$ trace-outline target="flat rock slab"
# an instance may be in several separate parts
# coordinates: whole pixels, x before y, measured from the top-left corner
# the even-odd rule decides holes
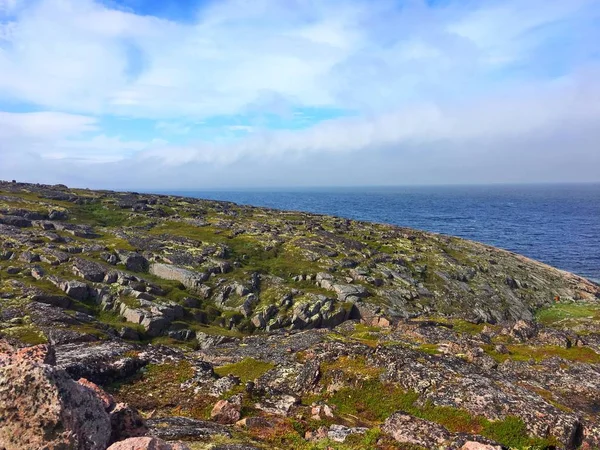
[[[164,417],[166,418],[153,419],[147,420],[146,424],[150,429],[152,435],[168,440],[173,440],[197,438],[205,438],[217,435],[231,437],[231,433],[227,427],[211,422],[193,419],[185,417]]]
[[[201,272],[196,272],[180,267],[168,264],[156,263],[150,266],[150,273],[160,278],[177,281],[181,283],[187,288],[193,291],[201,289],[202,283],[208,279],[208,274]]]

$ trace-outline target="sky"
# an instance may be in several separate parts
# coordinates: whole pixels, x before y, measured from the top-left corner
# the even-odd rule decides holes
[[[66,184],[78,187],[150,190],[267,187],[516,183],[531,182],[600,182],[600,0],[0,0],[0,179]]]

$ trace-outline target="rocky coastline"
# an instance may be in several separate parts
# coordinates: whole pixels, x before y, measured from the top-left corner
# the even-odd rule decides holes
[[[586,279],[506,251],[462,239],[391,226],[297,212],[279,211],[205,200],[161,195],[73,189],[66,187],[0,181],[0,449],[192,449],[399,449],[600,448],[600,286]]]

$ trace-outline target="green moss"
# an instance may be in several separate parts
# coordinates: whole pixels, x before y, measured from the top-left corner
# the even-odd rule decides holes
[[[156,382],[158,381],[182,383],[188,380],[194,376],[194,370],[190,363],[186,361],[182,361],[176,364],[149,364],[146,368],[146,374],[145,376],[147,380]]]
[[[501,421],[487,421],[483,426],[482,434],[487,437],[503,444],[511,448],[524,449],[544,449],[556,444],[551,440],[535,438],[529,437],[525,423],[518,417],[510,416]]]
[[[483,324],[478,324],[459,319],[453,319],[449,322],[453,325],[453,330],[454,330],[460,333],[464,333],[472,335],[476,334],[481,333],[485,325]]]
[[[536,313],[536,319],[541,323],[547,326],[551,326],[555,327],[560,326],[568,327],[581,321],[589,320],[596,321],[600,321],[600,305],[588,303],[556,303],[549,307],[541,309]]]
[[[242,382],[252,381],[258,378],[265,373],[275,367],[275,365],[269,362],[260,361],[253,358],[247,358],[239,362],[218,367],[213,370],[220,376],[224,376],[231,375],[239,377]]]
[[[276,248],[250,260],[247,265],[248,269],[277,276],[286,279],[290,278],[297,275],[314,273],[320,271],[320,264],[307,260],[297,251],[284,248]]]
[[[375,379],[379,377],[383,371],[383,369],[377,367],[369,366],[364,357],[359,357],[353,358],[346,356],[342,356],[332,361],[322,363],[320,367],[321,372],[323,373],[326,381],[328,373],[334,370],[341,370],[348,374],[349,376],[364,379]]]
[[[502,362],[508,359],[518,361],[527,361],[532,360],[539,362],[552,357],[559,357],[567,360],[594,364],[600,362],[600,355],[588,347],[575,347],[567,348],[555,346],[532,347],[524,345],[507,345],[510,354],[497,353],[491,345],[487,345],[483,347],[487,353],[499,362]]]
[[[244,268],[248,271],[256,271],[286,278],[293,275],[318,272],[319,264],[307,261],[291,242],[283,246],[279,245],[273,246],[261,241],[258,237],[244,234],[232,237],[227,232],[212,225],[207,225],[201,227],[185,222],[168,221],[152,229],[150,233],[156,235],[165,234],[183,237],[207,243],[221,243],[227,245],[231,251],[231,257],[240,261]]]
[[[97,328],[91,324],[82,324],[80,325],[73,325],[69,326],[69,329],[78,333],[94,336],[99,339],[103,339],[107,338],[106,332],[101,330]]]
[[[153,228],[149,233],[153,235],[159,235],[164,234],[182,237],[202,242],[215,243],[223,242],[226,237],[222,230],[212,226],[208,225],[200,227],[186,222],[178,221],[167,221]]]
[[[429,317],[424,320],[433,320],[451,327],[451,329],[459,333],[463,333],[473,335],[483,332],[482,331],[486,324],[480,323],[475,323],[469,322],[465,320],[456,318],[440,317]]]
[[[150,338],[143,340],[144,343],[150,343],[154,345],[162,345],[170,347],[175,347],[180,349],[184,351],[197,350],[199,346],[198,342],[194,340],[188,341],[180,341],[176,339],[172,338],[168,336],[160,336],[156,337]]]
[[[134,251],[137,249],[131,245],[127,240],[109,235],[105,233],[100,239],[104,245],[111,248],[117,250]]]
[[[336,406],[337,414],[348,419],[358,418],[362,421],[368,423],[380,423],[395,412],[402,411],[412,415],[441,425],[454,432],[480,434],[497,441],[512,448],[543,448],[552,444],[552,440],[545,440],[530,437],[524,424],[521,419],[512,417],[499,421],[490,421],[482,417],[472,416],[468,411],[456,408],[444,406],[437,406],[430,403],[423,405],[418,405],[417,401],[419,397],[418,393],[404,391],[399,387],[389,384],[385,384],[376,379],[361,382],[355,387],[342,389],[326,397],[327,402]]]
[[[41,330],[32,325],[23,325],[25,326],[20,326],[8,328],[0,331],[0,336],[4,335],[8,337],[16,340],[24,344],[29,345],[34,345],[43,344],[48,342],[45,336]]]
[[[418,394],[405,392],[397,387],[390,384],[383,384],[378,380],[367,380],[360,383],[357,388],[345,388],[338,391],[331,395],[326,401],[336,406],[338,414],[342,416],[357,416],[366,421],[371,422],[379,422],[383,421],[393,413],[400,410],[405,411],[411,408],[414,403],[418,398]]]
[[[82,223],[107,227],[114,227],[127,225],[130,220],[129,213],[114,207],[110,207],[99,202],[94,202],[83,205],[75,205],[71,207],[71,219],[80,223]]]
[[[184,416],[202,419],[207,419],[215,400],[203,394],[195,394],[193,388],[182,389],[181,384],[194,376],[195,370],[188,361],[181,361],[176,363],[150,364],[133,377],[117,384],[108,387],[109,391],[114,395],[117,400],[127,403],[138,409],[143,413],[148,414],[152,413],[158,416]]]
[[[383,330],[379,327],[375,326],[371,326],[361,323],[357,323],[356,325],[355,323],[354,331],[357,332],[370,332],[377,333],[382,331]]]
[[[420,344],[416,349],[424,353],[433,355],[437,355],[441,353],[438,348],[438,344]]]

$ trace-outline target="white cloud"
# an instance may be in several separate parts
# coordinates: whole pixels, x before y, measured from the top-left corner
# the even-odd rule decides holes
[[[440,142],[450,145],[462,144],[472,146],[482,142],[494,141],[499,142],[509,139],[528,139],[532,136],[546,137],[558,130],[569,132],[575,130],[587,131],[600,121],[600,87],[595,82],[600,72],[600,68],[583,73],[571,79],[531,86],[524,86],[515,91],[501,92],[459,105],[423,104],[412,104],[403,109],[369,118],[358,117],[330,120],[301,131],[276,131],[256,133],[234,144],[225,146],[201,144],[172,148],[160,147],[144,153],[143,158],[156,160],[169,165],[180,165],[194,162],[228,164],[253,155],[282,159],[310,154],[335,153],[350,153],[372,149],[395,148],[400,152],[404,146],[419,146],[424,148]]]
[[[231,23],[236,15],[251,16],[255,4],[224,2],[208,13],[205,20],[195,25],[183,25],[147,16],[143,17],[121,11],[112,11],[89,0],[41,0],[20,11],[18,27],[11,38],[12,43],[0,57],[0,92],[56,109],[85,113],[121,113],[141,117],[200,116],[235,113],[254,100],[259,91],[273,91],[309,104],[321,104],[330,101],[327,91],[317,81],[350,50],[329,45],[327,49],[317,40],[301,36],[304,25],[287,22],[262,30],[260,22],[248,25]],[[146,64],[133,80],[126,74],[132,64]],[[137,54],[132,62],[131,49]],[[340,32],[338,41],[345,38]]]
[[[81,167],[97,167],[106,182],[127,176],[139,182],[158,182],[152,167],[166,167],[163,183],[175,183],[200,174],[221,183],[227,175],[243,168],[273,180],[290,164],[309,177],[315,171],[347,167],[350,161],[369,160],[367,177],[377,184],[395,164],[427,171],[441,160],[452,167],[453,159],[468,156],[482,167],[497,157],[490,152],[526,152],[530,164],[559,142],[575,142],[586,150],[597,134],[592,126],[600,120],[599,72],[590,61],[597,50],[593,23],[600,15],[596,0],[524,0],[453,2],[442,8],[427,8],[425,0],[408,2],[401,9],[391,0],[368,2],[360,0],[328,1],[227,0],[209,3],[193,23],[181,23],[112,9],[91,0],[0,0],[0,103],[34,105],[49,112],[21,114],[0,112],[0,177],[11,177],[13,171],[42,175],[47,167],[74,178]],[[317,111],[324,107],[351,112],[351,117],[328,120],[300,130],[276,131],[260,115],[272,114],[287,118],[306,118],[305,126],[318,120],[298,110],[305,106]],[[154,120],[147,128],[128,139],[126,129],[112,130],[100,119],[106,116]],[[200,125],[215,135],[205,141],[198,139]],[[589,152],[581,155],[581,165],[587,168],[595,156]],[[259,183],[239,172],[236,180]],[[321,168],[311,167],[307,160],[322,160]],[[156,138],[165,135],[178,145]],[[513,147],[502,150],[503,142]]]
[[[22,135],[37,136],[43,139],[77,135],[85,132],[97,130],[97,121],[95,118],[86,116],[52,112],[14,113],[0,112],[0,136],[4,139]]]
[[[273,0],[254,2],[231,0],[212,3],[195,24],[183,24],[108,8],[91,0],[38,0],[18,9],[17,26],[3,32],[11,41],[0,54],[0,95],[40,104],[50,109],[89,114],[114,114],[153,118],[200,117],[238,113],[267,91],[299,105],[351,107],[370,111],[397,106],[401,102],[477,78],[490,62],[499,65],[526,57],[544,36],[537,29],[560,20],[571,20],[593,0],[517,0],[483,3],[471,13],[461,2],[440,11],[417,7],[393,8],[391,2],[280,2]]]
[[[32,172],[44,168],[44,159],[69,160],[91,163],[118,161],[131,156],[136,152],[160,145],[165,145],[165,141],[155,140],[147,142],[126,141],[118,137],[109,137],[97,133],[99,129],[96,118],[87,116],[47,112],[23,113],[12,113],[0,112],[0,161],[17,160],[25,154],[33,154],[37,157],[37,161],[31,165]]]
[[[544,35],[544,27],[557,25],[563,22],[567,22],[582,13],[583,8],[594,3],[590,0],[548,0],[543,2],[532,0],[517,2],[506,2],[487,8],[476,10],[457,22],[449,25],[449,31],[467,39],[482,52],[483,60],[489,64],[501,65],[518,61],[525,58],[539,43],[540,35]]]

